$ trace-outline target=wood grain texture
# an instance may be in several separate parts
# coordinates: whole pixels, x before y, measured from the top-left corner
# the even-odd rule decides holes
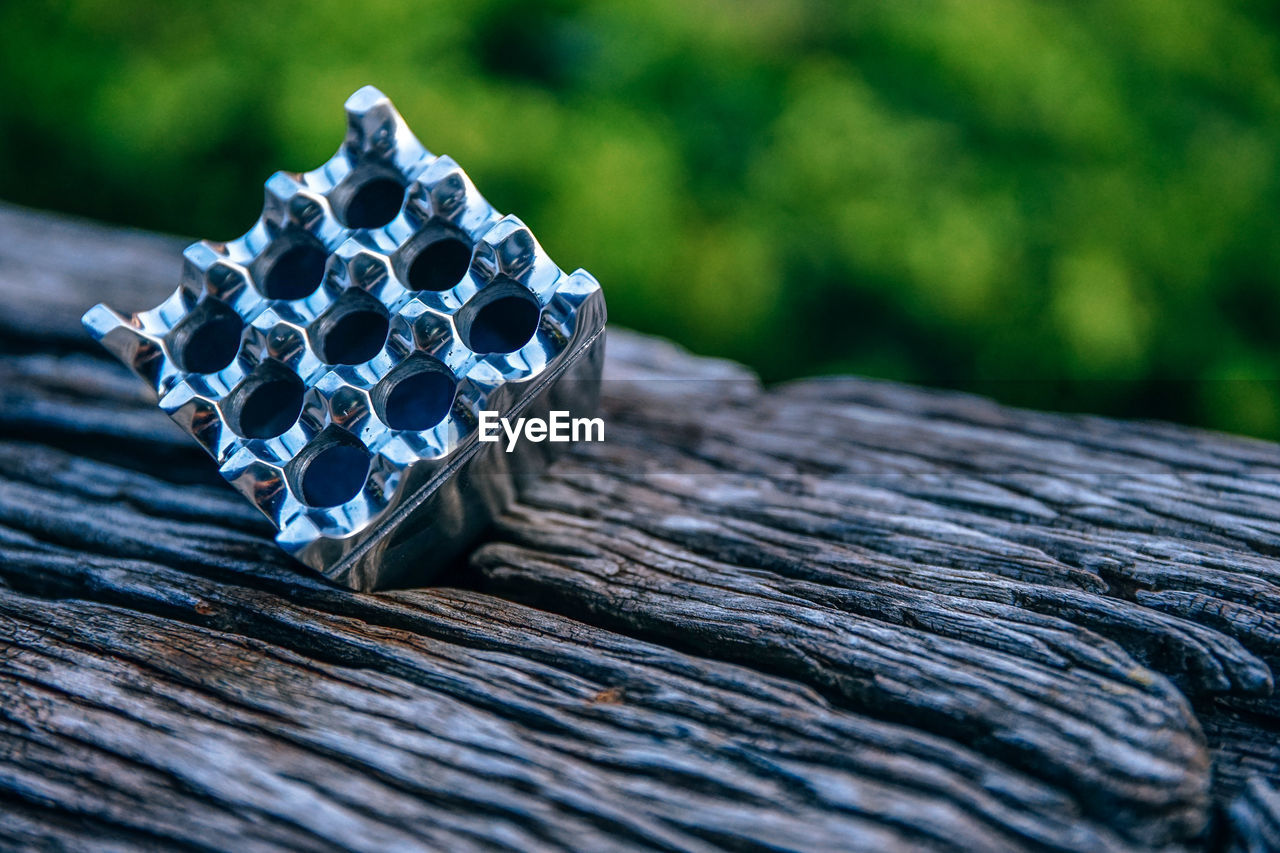
[[[176,281],[178,241],[0,207],[0,847],[67,849],[835,849],[1018,850],[1274,849],[1280,824],[1280,705],[1271,693],[1280,651],[1280,446],[1169,426],[1011,410],[978,398],[850,378],[799,382],[765,390],[739,365],[692,357],[658,340],[611,330],[605,394],[607,442],[579,447],[500,521],[489,540],[437,588],[357,596],[298,569],[273,546],[268,525],[214,475],[212,463],[157,411],[141,385],[98,354],[77,326],[80,309],[101,299],[128,310],[155,304]]]

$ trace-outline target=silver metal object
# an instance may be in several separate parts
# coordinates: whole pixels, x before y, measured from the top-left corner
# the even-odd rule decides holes
[[[367,86],[347,100],[348,133],[335,157],[306,174],[278,172],[268,180],[262,216],[247,234],[228,243],[198,242],[186,248],[181,284],[159,307],[125,317],[100,303],[82,318],[91,334],[157,392],[160,407],[216,459],[221,475],[274,522],[282,549],[334,580],[360,590],[420,583],[463,553],[488,523],[564,444],[522,442],[509,454],[503,443],[478,442],[478,412],[491,409],[506,417],[545,417],[555,409],[584,417],[595,412],[604,349],[605,303],[599,283],[582,269],[566,274],[549,258],[519,218],[497,214],[453,160],[426,151],[382,92]]]

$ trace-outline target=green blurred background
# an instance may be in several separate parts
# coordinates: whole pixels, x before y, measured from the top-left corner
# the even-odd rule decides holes
[[[226,239],[245,231],[259,212],[262,182],[274,169],[311,169],[333,153],[343,134],[342,101],[369,82],[388,93],[429,148],[455,157],[499,210],[520,214],[562,266],[590,268],[606,286],[613,321],[750,363],[769,381],[816,373],[851,372],[975,390],[1038,407],[1162,417],[1280,439],[1280,163],[1280,9],[1273,0],[906,0],[873,3],[814,0],[554,0],[161,3],[154,0],[5,1],[0,8],[0,198],[176,233]]]

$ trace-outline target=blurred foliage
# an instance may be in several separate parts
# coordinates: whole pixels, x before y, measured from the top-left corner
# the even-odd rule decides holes
[[[612,319],[752,364],[768,379],[844,371],[971,388],[1029,405],[1168,417],[1280,438],[1280,217],[1280,12],[1273,0],[901,0],[885,4],[836,0],[546,0],[163,3],[145,0],[0,3],[0,197],[146,227],[225,239],[244,231],[257,215],[263,179],[277,168],[305,170],[328,158],[341,139],[344,97],[367,82],[388,93],[429,148],[459,160],[498,209],[519,213],[563,266],[590,268],[606,285]]]

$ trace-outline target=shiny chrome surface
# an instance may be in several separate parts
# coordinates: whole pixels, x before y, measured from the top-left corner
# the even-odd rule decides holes
[[[564,445],[522,443],[514,452],[476,441],[478,411],[495,410],[506,416],[543,416],[554,408],[585,416],[594,413],[604,346],[605,302],[599,283],[582,269],[566,274],[549,258],[519,218],[497,214],[453,160],[427,152],[383,94],[367,86],[347,100],[348,133],[338,153],[320,168],[303,174],[278,172],[267,181],[263,215],[244,236],[226,243],[200,241],[187,247],[180,285],[159,307],[127,316],[99,304],[84,315],[84,325],[105,347],[156,390],[161,407],[216,459],[221,474],[274,523],[279,545],[305,564],[357,590],[421,583],[471,545],[492,517]]]

